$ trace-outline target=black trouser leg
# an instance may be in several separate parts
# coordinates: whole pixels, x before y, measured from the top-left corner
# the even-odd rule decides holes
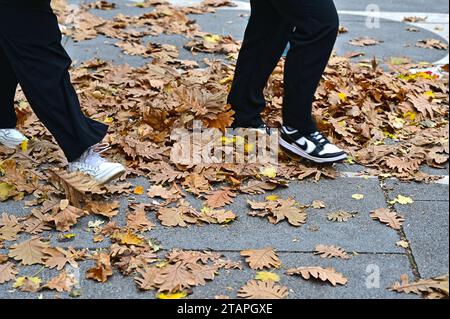
[[[229,102],[236,112],[236,121],[235,126],[252,126],[255,120],[260,120],[260,115],[265,105],[263,91],[269,77],[289,41],[291,46],[286,60],[285,73],[285,97],[283,113],[284,124],[293,127],[306,134],[315,130],[315,124],[312,118],[312,104],[317,87],[331,53],[337,36],[339,21],[336,9],[332,0],[253,0],[252,5],[252,15],[245,36],[242,49],[238,60],[235,78],[230,95]]]
[[[48,12],[42,11],[2,7],[0,11],[0,46],[4,54],[20,84],[34,112],[55,138],[69,161],[75,160],[86,150],[91,146],[100,142],[106,134],[108,126],[88,118],[82,113],[77,95],[71,83],[68,71],[71,61],[61,44],[61,36],[56,17],[49,8]],[[5,90],[1,86],[0,90]]]
[[[1,47],[0,48],[0,115],[0,129],[15,128],[17,120],[16,115],[14,108],[14,99],[18,82],[18,81]]]
[[[294,30],[294,26],[280,15],[276,12],[274,5],[268,0],[251,0],[251,16],[245,34],[242,46],[237,63],[234,79],[228,100],[235,112],[235,121],[233,125],[236,127],[255,127],[263,123],[260,115],[266,105],[263,92],[269,78],[283,53]]]
[[[315,132],[317,128],[312,116],[312,107],[314,96],[333,49],[338,34],[339,18],[333,0],[272,0],[279,3],[277,7],[285,17],[295,24],[296,29],[290,41],[290,49],[286,58],[285,69],[285,92],[283,114],[283,121],[285,125],[298,129],[302,133],[307,134]]]

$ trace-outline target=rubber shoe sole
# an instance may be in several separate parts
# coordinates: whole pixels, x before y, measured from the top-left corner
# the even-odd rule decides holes
[[[301,157],[312,161],[316,163],[334,163],[339,162],[345,160],[348,156],[347,154],[343,154],[335,157],[325,158],[319,158],[312,156],[301,149],[293,145],[286,141],[281,137],[280,136],[279,143],[283,148],[284,148],[297,155]]]

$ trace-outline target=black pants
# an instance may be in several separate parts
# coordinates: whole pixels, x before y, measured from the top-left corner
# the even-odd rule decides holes
[[[14,128],[16,124],[16,116],[14,108],[14,98],[17,86],[20,84],[34,112],[55,138],[69,161],[75,160],[86,150],[91,146],[100,142],[106,134],[108,126],[88,118],[82,113],[77,95],[71,83],[68,69],[71,64],[71,60],[61,44],[61,35],[56,17],[51,10],[49,0],[30,1],[36,4],[29,6],[21,5],[21,1],[13,0],[0,0],[0,128]],[[16,5],[3,4],[10,1]]]
[[[339,20],[336,8],[332,0],[251,0],[251,16],[246,31],[242,47],[237,64],[235,77],[229,97],[229,102],[236,113],[234,126],[249,127],[262,125],[261,113],[266,105],[263,92],[267,82],[288,44],[290,44],[285,66],[285,91],[283,113],[283,124],[297,129],[306,134],[316,131],[316,126],[312,117],[312,105],[316,89],[329,59],[337,37],[339,25]]]

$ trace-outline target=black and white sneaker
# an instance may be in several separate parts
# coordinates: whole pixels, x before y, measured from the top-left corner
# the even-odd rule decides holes
[[[332,163],[341,161],[347,158],[348,155],[342,150],[336,146],[330,143],[328,139],[323,136],[320,132],[315,132],[308,135],[303,135],[297,130],[283,125],[280,131],[280,145],[284,148],[302,157],[318,163]]]

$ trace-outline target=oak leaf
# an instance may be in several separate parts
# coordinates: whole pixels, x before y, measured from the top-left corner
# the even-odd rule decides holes
[[[329,281],[334,287],[338,284],[345,285],[348,281],[342,274],[335,271],[334,268],[310,267],[299,267],[301,268],[289,269],[286,272],[286,274],[291,275],[298,275],[302,276],[305,280],[309,280],[312,277],[316,279],[319,279],[323,281]]]
[[[386,224],[390,227],[397,230],[401,229],[402,224],[405,220],[403,216],[397,214],[397,213],[393,212],[389,209],[385,208],[381,208],[374,211],[370,213],[370,217],[373,219],[377,219],[381,222]]]
[[[14,264],[10,262],[7,262],[3,264],[0,264],[0,284],[2,284],[9,281],[14,279],[16,276],[18,272],[16,269]]]
[[[9,251],[9,257],[13,258],[18,261],[20,261],[24,265],[44,264],[46,257],[44,250],[48,248],[48,244],[42,241],[41,241],[39,237],[33,237],[30,239],[22,242],[18,244],[12,246]]]
[[[258,250],[244,250],[240,252],[241,256],[247,257],[246,260],[249,264],[249,268],[256,270],[261,270],[265,268],[269,268],[273,267],[278,268],[281,266],[281,262],[274,250],[270,247]]]
[[[268,282],[261,281],[251,280],[237,292],[238,297],[248,299],[283,299],[287,297],[289,292],[287,287],[276,284],[272,281],[266,281]]]
[[[334,257],[344,259],[349,259],[350,257],[342,248],[334,246],[329,246],[320,244],[315,247],[315,254],[319,255],[323,258],[332,258]]]

